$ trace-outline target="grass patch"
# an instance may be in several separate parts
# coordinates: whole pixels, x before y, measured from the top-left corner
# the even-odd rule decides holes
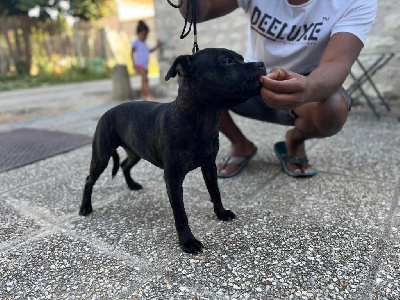
[[[56,75],[47,73],[39,74],[34,76],[24,75],[17,75],[2,77],[0,77],[0,91],[4,91],[16,89],[20,89],[34,87],[45,86],[55,84],[77,82],[95,80],[107,78],[111,78],[111,72],[108,70],[101,74],[90,71],[87,68],[81,69],[77,67],[73,67],[60,74]]]

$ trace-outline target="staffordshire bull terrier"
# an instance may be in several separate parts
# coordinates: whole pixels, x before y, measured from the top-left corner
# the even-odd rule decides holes
[[[187,173],[200,167],[218,220],[228,221],[235,218],[235,214],[223,207],[217,182],[216,156],[219,148],[219,126],[221,110],[226,107],[233,106],[259,94],[260,90],[260,77],[266,74],[264,64],[260,62],[244,63],[243,57],[230,50],[210,48],[199,51],[193,55],[182,55],[177,58],[166,75],[165,81],[179,74],[180,84],[176,101],[169,103],[162,103],[138,101],[120,104],[106,112],[99,120],[94,136],[92,147],[92,156],[89,175],[86,180],[79,215],[88,216],[92,211],[91,197],[93,186],[108,164],[109,158],[113,157],[114,164],[112,175],[116,175],[119,165],[119,157],[116,150],[120,146],[127,152],[127,157],[121,164],[126,183],[131,190],[141,190],[142,186],[133,180],[130,174],[132,167],[142,158],[163,169],[169,200],[172,208],[180,246],[186,252],[195,254],[201,252],[204,245],[194,237],[188,224],[188,219],[184,208],[182,184]]]

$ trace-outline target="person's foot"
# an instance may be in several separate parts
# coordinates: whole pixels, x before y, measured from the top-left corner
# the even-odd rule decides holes
[[[306,157],[305,146],[304,140],[298,139],[296,129],[292,129],[292,130],[287,131],[285,141],[286,139],[286,145],[287,151],[289,156],[292,156],[302,158]],[[310,173],[313,169],[311,165],[309,164],[306,166],[302,168],[299,165],[289,162],[288,161],[287,166],[288,168],[291,172],[300,174],[301,173]]]
[[[254,151],[255,147],[253,143],[249,141],[247,141],[243,144],[237,145],[232,144],[230,154],[229,152],[229,157],[247,157],[251,155]],[[238,164],[230,164],[225,167],[225,163],[221,163],[217,164],[217,172],[222,175],[228,175],[235,171],[239,166]]]

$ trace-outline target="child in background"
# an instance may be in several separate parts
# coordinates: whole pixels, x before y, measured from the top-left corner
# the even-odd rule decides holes
[[[143,100],[150,101],[154,100],[150,92],[148,83],[148,79],[147,75],[148,73],[149,53],[154,51],[160,47],[160,42],[158,41],[156,46],[150,50],[145,42],[147,38],[149,32],[149,28],[145,22],[139,21],[137,28],[137,38],[132,44],[132,57],[134,70],[140,75],[142,79],[141,96]]]

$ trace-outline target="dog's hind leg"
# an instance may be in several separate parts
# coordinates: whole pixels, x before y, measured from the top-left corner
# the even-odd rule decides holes
[[[223,221],[229,221],[235,218],[235,214],[232,211],[224,209],[221,199],[217,179],[217,169],[214,161],[206,166],[202,166],[201,168],[204,179],[214,207],[214,211],[219,219]]]
[[[142,189],[142,186],[138,183],[133,180],[130,174],[130,172],[133,166],[137,164],[141,158],[131,152],[126,151],[128,156],[121,164],[121,168],[122,168],[125,179],[128,186],[131,190],[137,190]]]
[[[85,216],[89,215],[92,211],[92,207],[91,198],[93,187],[100,176],[106,168],[112,154],[116,150],[110,144],[110,143],[105,140],[101,140],[95,135],[92,148],[92,157],[90,167],[90,171],[89,175],[86,179],[83,195],[82,202],[80,208],[79,214]]]

